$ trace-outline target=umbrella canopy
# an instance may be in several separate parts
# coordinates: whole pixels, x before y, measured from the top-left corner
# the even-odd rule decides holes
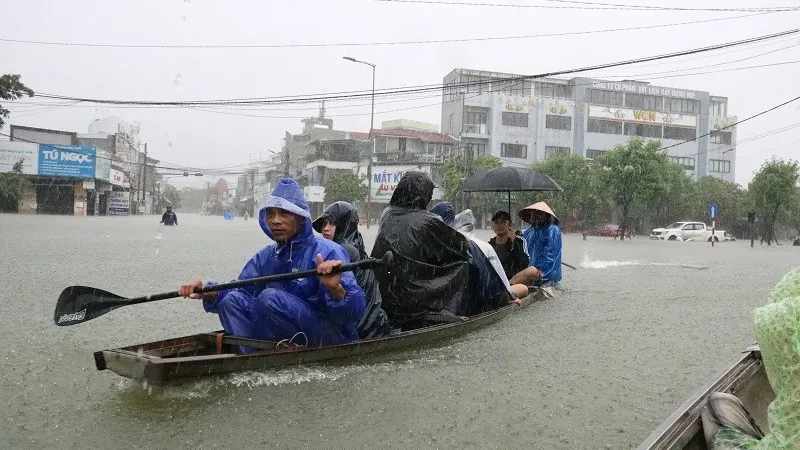
[[[461,190],[465,192],[503,192],[526,191],[563,191],[559,184],[548,176],[529,169],[510,167],[502,167],[476,173],[465,180],[461,186]]]
[[[508,192],[508,209],[511,213],[511,192],[524,191],[563,191],[560,185],[547,175],[528,169],[513,167],[502,167],[484,171],[478,172],[468,178],[462,183],[460,190],[464,192]]]

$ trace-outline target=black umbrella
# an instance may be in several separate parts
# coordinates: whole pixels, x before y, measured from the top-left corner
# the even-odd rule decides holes
[[[478,172],[468,178],[462,183],[460,190],[464,192],[508,192],[508,211],[511,215],[511,192],[524,191],[563,191],[559,184],[547,175],[528,169],[513,167],[502,167],[485,171]]]

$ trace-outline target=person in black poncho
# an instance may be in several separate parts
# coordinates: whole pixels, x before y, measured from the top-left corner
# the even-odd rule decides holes
[[[332,240],[340,245],[348,252],[351,262],[356,262],[367,258],[367,254],[362,237],[358,229],[359,217],[356,209],[352,204],[342,201],[338,201],[328,206],[320,217],[313,222],[313,226],[316,231],[322,234],[324,238]],[[389,319],[381,306],[382,300],[374,272],[370,269],[355,269],[353,272],[357,282],[366,295],[366,307],[365,312],[357,326],[358,336],[362,339],[378,337],[388,335],[390,331]]]
[[[459,310],[466,294],[465,288],[469,283],[469,246],[466,237],[446,224],[436,215],[426,210],[428,204],[432,199],[434,184],[428,175],[420,171],[409,171],[400,180],[381,218],[378,234],[370,256],[380,258],[387,250],[394,254],[394,262],[390,272],[378,271],[377,275],[384,308],[393,326],[408,329],[419,327],[428,313],[455,312]]]

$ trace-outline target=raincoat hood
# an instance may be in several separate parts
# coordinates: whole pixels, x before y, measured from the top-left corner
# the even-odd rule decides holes
[[[271,195],[268,199],[261,203],[259,213],[259,224],[264,232],[271,240],[275,241],[274,237],[268,227],[266,221],[266,209],[271,208],[276,208],[284,210],[301,217],[305,219],[302,226],[295,237],[288,239],[291,241],[300,238],[308,238],[313,236],[310,212],[309,207],[303,196],[302,189],[295,180],[288,178],[284,178],[279,180]]]
[[[352,204],[342,201],[337,201],[327,207],[323,213],[313,223],[313,227],[317,232],[321,232],[328,219],[335,224],[336,228],[333,240],[339,244],[350,243],[360,250],[364,250],[363,238],[358,230],[359,218],[357,210]]]
[[[456,217],[454,211],[453,205],[449,202],[445,201],[438,203],[431,208],[430,212],[437,215],[442,218],[446,225],[450,226],[455,228],[454,221]]]
[[[456,215],[454,220],[453,227],[457,230],[463,233],[472,233],[475,227],[476,219],[474,214],[471,209],[467,209]]]
[[[390,206],[425,210],[432,198],[435,185],[431,179],[425,172],[413,170],[407,172],[400,180],[390,200]]]

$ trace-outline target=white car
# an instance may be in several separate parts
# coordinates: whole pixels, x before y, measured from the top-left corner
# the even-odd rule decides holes
[[[717,229],[712,233],[712,229],[702,222],[681,221],[671,224],[666,227],[653,229],[650,235],[650,239],[659,240],[699,241],[704,241],[711,242],[712,238],[716,242],[720,242],[720,236],[724,241],[725,231]]]

